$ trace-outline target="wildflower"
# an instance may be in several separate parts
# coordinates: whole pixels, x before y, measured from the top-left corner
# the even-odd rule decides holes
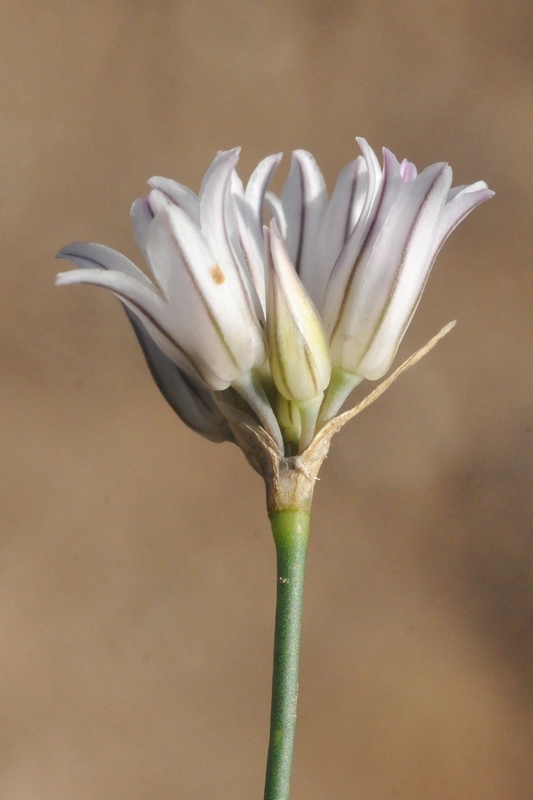
[[[251,371],[264,363],[267,357],[259,301],[238,243],[238,233],[231,188],[232,177],[239,150],[218,154],[205,176],[199,197],[174,182],[154,179],[155,187],[146,200],[133,204],[132,213],[137,240],[157,281],[157,287],[124,256],[100,245],[77,243],[62,249],[57,256],[71,259],[80,269],[58,275],[57,284],[90,283],[111,289],[135,316],[159,349],[185,373],[218,392],[232,386],[243,395],[275,438],[279,440],[279,428],[264,393]]]
[[[185,187],[163,177],[152,178],[150,195],[134,202],[131,212],[136,239],[154,277],[154,283],[123,255],[101,245],[76,243],[58,253],[79,268],[57,276],[58,284],[90,283],[111,289],[122,301],[160,391],[186,424],[213,441],[235,441],[265,481],[268,508],[277,555],[277,592],[271,727],[264,798],[288,798],[296,717],[301,609],[311,504],[317,474],[335,432],[379,395],[406,369],[418,361],[454,324],[447,326],[350,411],[333,418],[351,390],[363,379],[377,380],[388,370],[419,301],[437,253],[452,230],[474,208],[492,195],[484,182],[451,190],[452,173],[448,164],[436,163],[418,175],[414,165],[383,150],[383,169],[365,139],[358,140],[363,154],[344,168],[329,201],[323,177],[311,153],[294,151],[290,171],[279,198],[267,191],[281,157],[279,153],[260,161],[245,189],[236,172],[238,149],[218,154],[206,174],[198,197]],[[264,227],[264,206],[268,204],[273,219]]]
[[[125,305],[157,384],[168,401],[187,424],[217,442],[236,437],[231,415],[246,413],[258,420],[280,453],[306,449],[319,427],[334,416],[351,390],[363,379],[379,379],[389,368],[420,299],[435,258],[447,237],[469,212],[493,194],[483,182],[451,190],[452,172],[447,164],[434,164],[418,175],[414,165],[383,150],[383,169],[365,139],[358,139],[363,154],[343,168],[329,201],[321,172],[310,152],[294,151],[290,171],[279,198],[267,191],[282,154],[270,155],[258,164],[245,189],[236,172],[239,149],[219,153],[206,173],[198,198],[190,189],[163,177],[152,178],[150,195],[134,202],[131,213],[136,239],[154,277],[154,282],[122,255],[102,245],[76,243],[65,248],[57,255],[72,260],[78,269],[57,276],[58,284],[90,283],[111,289]],[[272,215],[271,227],[264,227],[265,205]]]

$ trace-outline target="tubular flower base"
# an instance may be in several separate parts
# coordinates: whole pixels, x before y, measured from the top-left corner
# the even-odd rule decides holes
[[[453,326],[452,322],[350,411],[337,415],[352,389],[365,379],[378,380],[388,371],[417,306],[439,250],[455,227],[476,207],[493,195],[484,182],[452,189],[452,169],[444,163],[434,164],[419,174],[413,164],[383,149],[383,167],[364,138],[358,140],[362,154],[342,170],[329,200],[322,174],[310,152],[296,150],[280,198],[267,190],[282,154],[271,155],[260,162],[244,187],[236,171],[239,149],[219,153],[206,173],[198,197],[187,187],[162,177],[151,178],[149,195],[134,202],[131,213],[135,236],[153,280],[117,251],[95,243],[74,243],[62,249],[57,257],[70,259],[78,269],[58,274],[58,285],[86,283],[108,288],[120,299],[133,326],[151,372],[165,399],[188,426],[214,442],[234,441],[264,479],[278,560],[278,579],[271,728],[265,800],[288,800],[295,726],[301,605],[310,508],[317,474],[336,430],[381,395],[402,371],[416,363]]]

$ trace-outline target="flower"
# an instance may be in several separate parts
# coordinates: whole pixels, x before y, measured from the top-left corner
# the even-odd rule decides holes
[[[388,370],[419,301],[436,256],[448,236],[467,214],[493,194],[483,181],[451,190],[452,170],[446,163],[434,164],[418,175],[414,165],[383,149],[383,169],[365,139],[358,139],[362,154],[343,169],[329,201],[323,176],[310,152],[294,151],[290,171],[279,198],[267,190],[282,155],[277,153],[259,162],[245,189],[236,171],[239,149],[218,153],[205,176],[198,196],[182,185],[161,177],[151,178],[149,195],[134,202],[131,212],[136,240],[154,277],[154,283],[124,256],[102,245],[77,243],[62,249],[57,256],[71,259],[79,269],[57,275],[57,284],[90,283],[111,289],[124,304],[158,386],[171,405],[188,425],[214,441],[234,439],[233,414],[249,413],[258,420],[280,452],[291,451],[296,438],[304,450],[318,427],[336,413],[351,390],[363,379],[377,380]],[[264,227],[265,205],[272,215],[271,227]]]
[[[291,170],[280,199],[269,196],[270,203],[302,281],[320,312],[328,337],[333,370],[330,388],[321,413],[321,420],[328,419],[339,409],[349,392],[364,378],[376,380],[388,370],[417,306],[436,257],[445,240],[470,211],[493,195],[484,182],[451,190],[452,170],[447,164],[433,164],[418,176],[415,165],[405,160],[401,164],[389,150],[383,150],[384,165],[382,170],[374,153],[364,139],[357,139],[363,154],[341,172],[328,204],[323,179],[311,154],[301,151],[294,152]]]
[[[258,302],[241,253],[236,243],[237,231],[231,193],[231,178],[238,156],[238,149],[218,155],[206,174],[198,200],[190,192],[185,203],[176,185],[156,179],[152,182],[155,187],[144,203],[144,220],[138,206],[134,206],[137,240],[157,281],[157,288],[130,262],[122,256],[108,251],[106,265],[95,262],[93,268],[59,274],[59,284],[91,283],[112,289],[139,319],[166,355],[187,372],[201,379],[210,388],[219,391],[264,362],[266,355],[264,337],[257,313]],[[63,249],[58,256],[71,258],[75,263],[92,261],[78,244],[75,253],[70,246]]]
[[[146,333],[166,357],[180,368],[180,377],[184,374],[204,384],[209,389],[219,392],[232,385],[245,396],[274,438],[280,439],[279,428],[267,400],[251,373],[265,362],[267,356],[260,303],[238,242],[238,232],[231,185],[239,150],[218,154],[207,172],[198,198],[187,188],[167,179],[155,178],[151,180],[152,190],[148,197],[133,203],[132,216],[137,241],[157,282],[157,287],[138,268],[122,255],[101,245],[75,243],[62,249],[57,257],[71,259],[80,269],[58,274],[56,281],[59,285],[90,283],[111,289],[136,318]]]
[[[400,163],[390,151],[384,149],[384,166],[381,172],[370,147],[361,139],[369,185],[361,212],[337,259],[328,282],[323,311],[324,319],[329,335],[333,363],[337,366],[371,380],[379,379],[389,368],[401,340],[417,306],[436,256],[447,237],[468,213],[493,194],[483,182],[451,191],[452,171],[448,165],[441,163],[433,164],[418,176],[414,164]]]

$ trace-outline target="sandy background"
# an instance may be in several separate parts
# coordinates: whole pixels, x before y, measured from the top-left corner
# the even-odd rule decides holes
[[[304,146],[316,155],[331,186],[339,169],[356,154],[355,134],[424,165],[443,159],[453,164],[457,184],[485,178],[498,196],[476,211],[445,246],[401,354],[414,350],[451,318],[460,320],[452,335],[335,441],[316,495],[305,610],[299,723],[292,797],[296,800],[530,800],[533,795],[533,559],[531,511],[533,424],[532,316],[533,10],[531,3],[313,0],[190,2],[123,0],[4,0],[0,5],[0,221],[2,250],[0,373],[1,542],[0,546],[0,800],[242,800],[261,797],[267,737],[274,588],[274,557],[260,480],[232,445],[212,445],[184,428],[157,393],[125,317],[112,296],[94,288],[53,289],[56,250],[74,239],[101,241],[138,260],[127,211],[153,173],[173,177],[196,189],[216,151],[241,144],[244,176],[265,154]]]

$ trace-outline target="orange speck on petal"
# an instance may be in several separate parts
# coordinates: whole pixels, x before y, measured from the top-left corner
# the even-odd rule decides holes
[[[219,285],[225,282],[226,278],[219,265],[215,264],[210,270],[210,274],[215,284]]]

